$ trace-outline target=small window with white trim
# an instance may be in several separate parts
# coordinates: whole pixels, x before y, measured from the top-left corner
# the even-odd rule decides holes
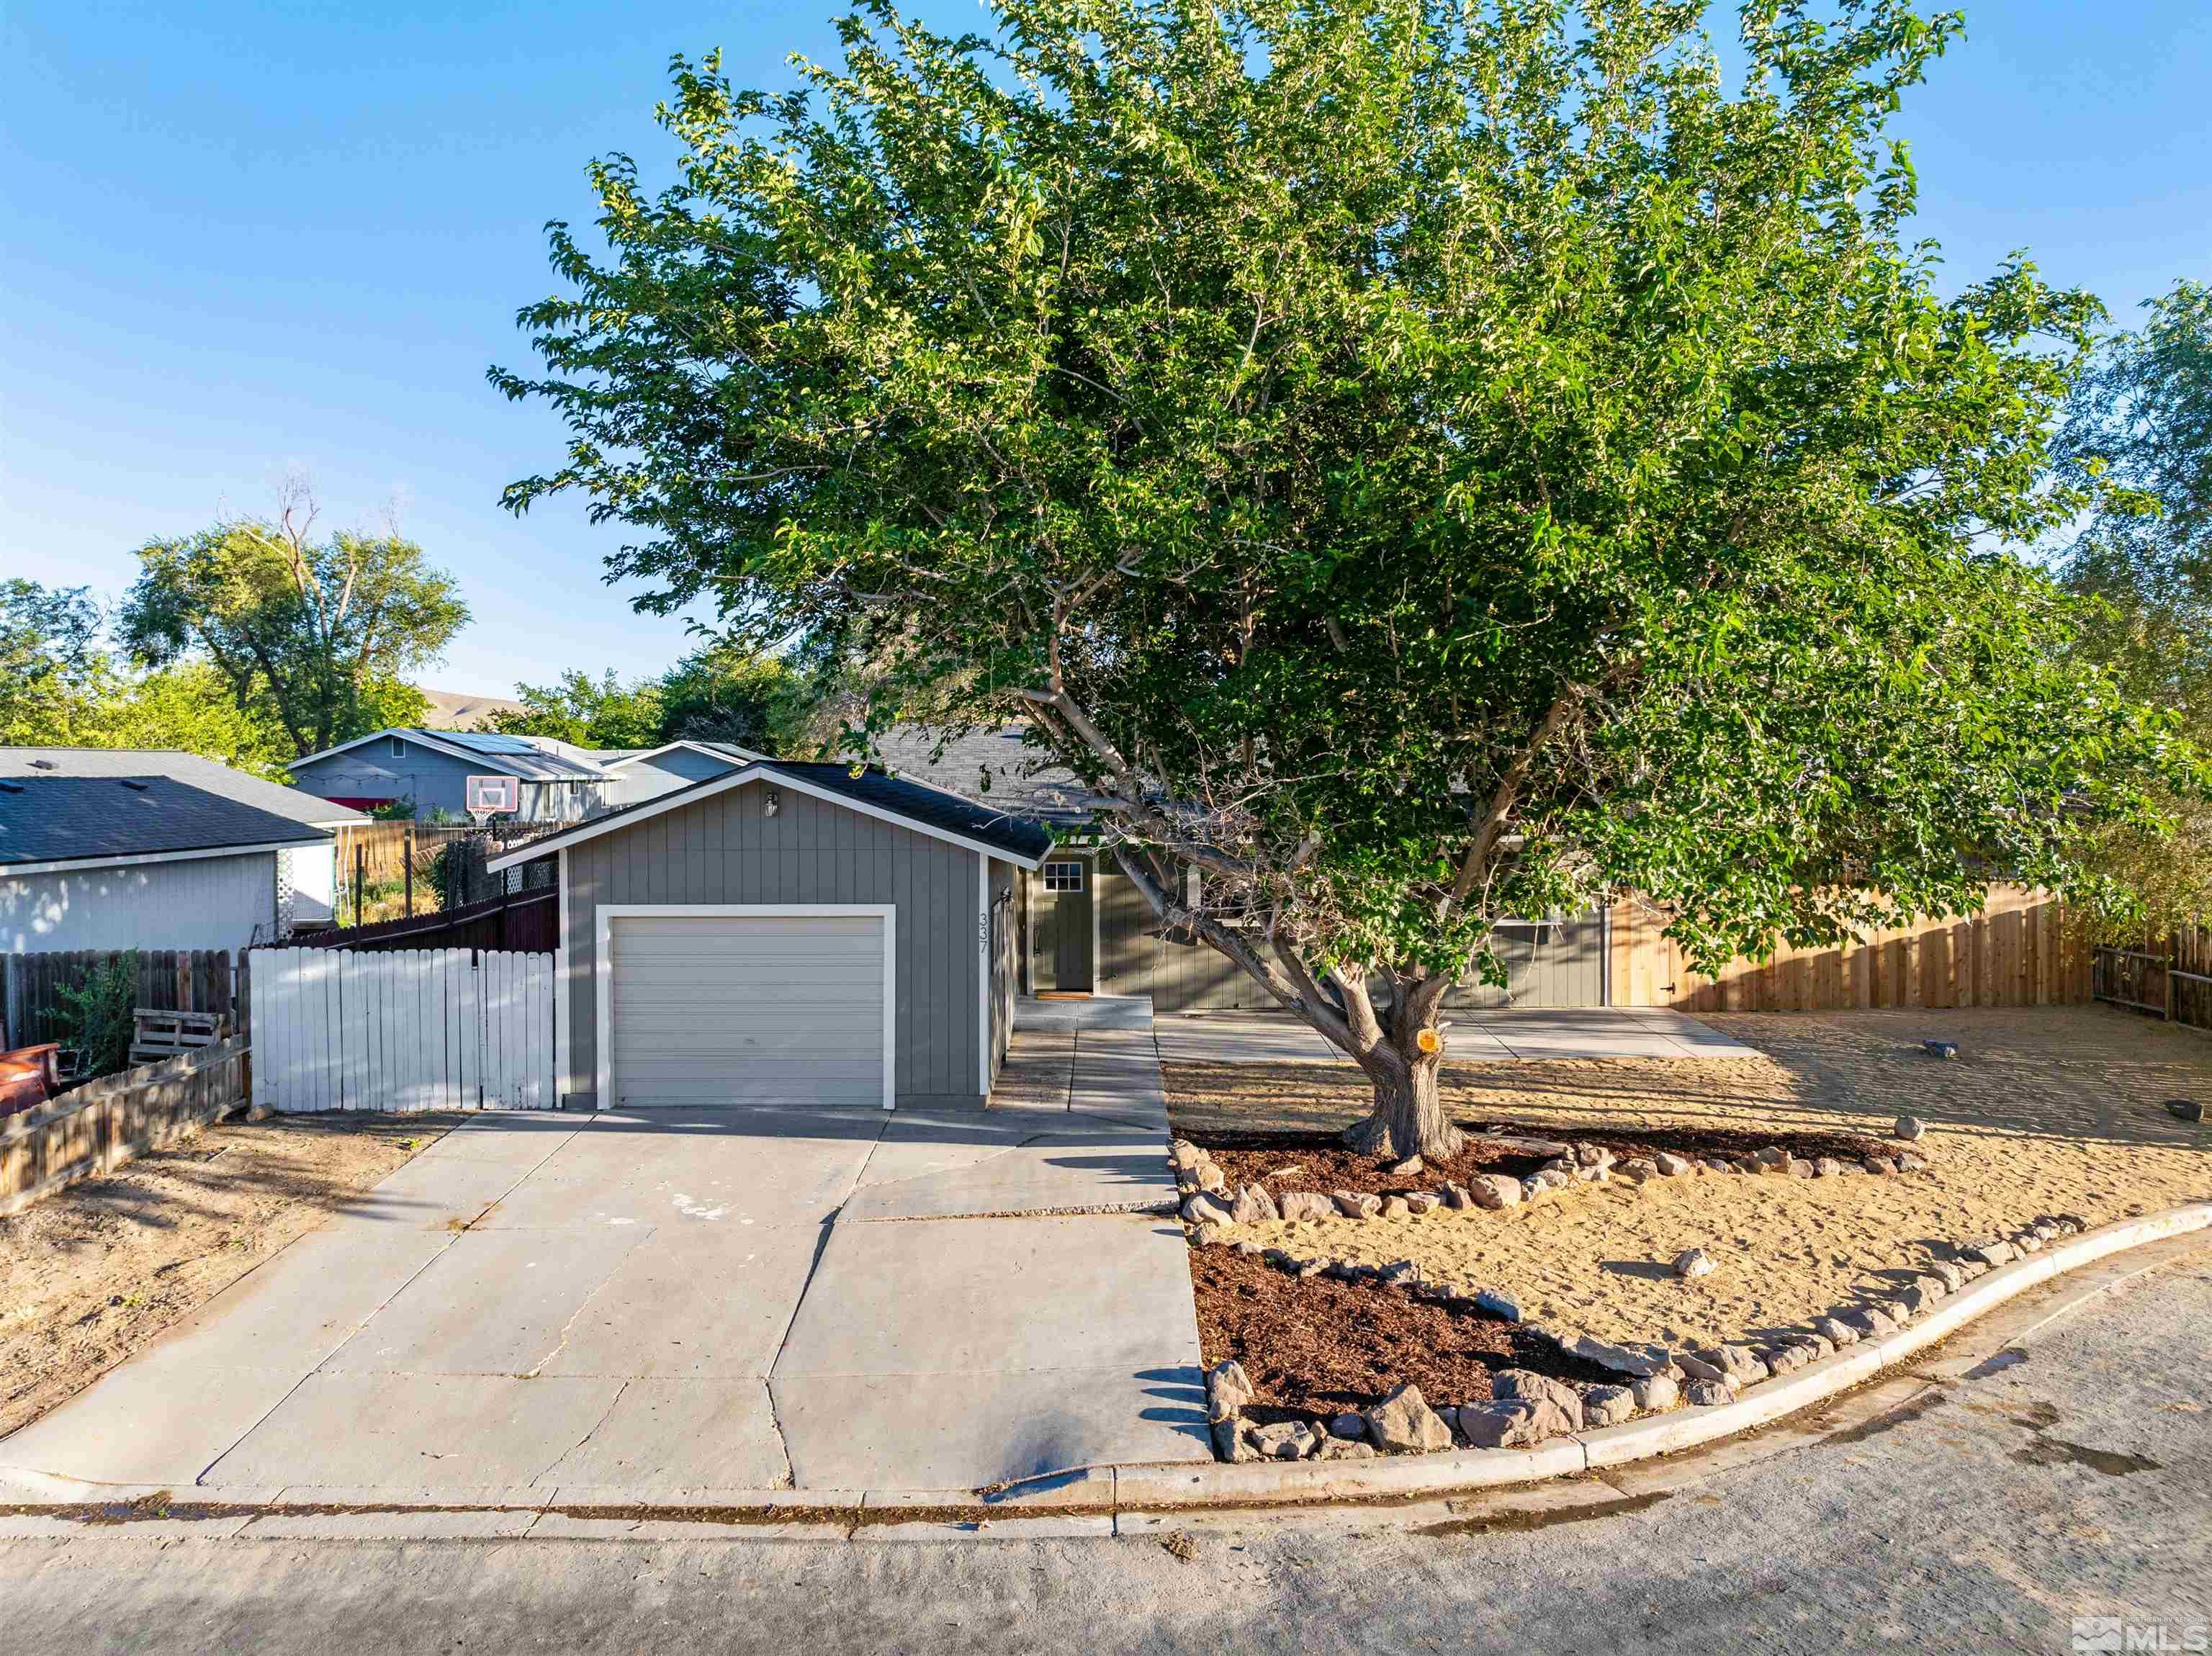
[[[405,756],[406,748],[404,739],[394,735],[389,740],[389,753],[392,757],[398,758]]]
[[[1043,885],[1046,891],[1051,893],[1080,893],[1084,889],[1085,864],[1079,861],[1046,862],[1042,866]]]

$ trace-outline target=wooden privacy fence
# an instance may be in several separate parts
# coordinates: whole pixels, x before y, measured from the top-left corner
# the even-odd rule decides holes
[[[187,1054],[123,1071],[65,1092],[39,1108],[0,1120],[0,1215],[12,1213],[79,1179],[101,1174],[225,1113],[247,1099],[252,1064],[246,1039],[235,1036]]]
[[[2140,947],[2100,945],[2095,950],[2094,994],[2095,999],[2155,1014],[2167,1020],[2197,1028],[2212,1028],[2212,929],[2191,925],[2159,941]]]
[[[248,987],[245,950],[234,959],[229,950],[139,950],[135,1006],[163,1011],[215,1013],[227,1018],[229,1029],[243,1032],[247,1025]],[[90,973],[128,951],[82,950],[0,955],[0,1050],[60,1039],[61,987],[81,986]]]
[[[1669,1007],[1690,1012],[1815,1010],[1893,1008],[2011,1007],[2085,1004],[2092,998],[2092,947],[2066,923],[2062,904],[2049,892],[2003,884],[1991,887],[1982,914],[1879,931],[1862,941],[1838,947],[1798,949],[1782,947],[1767,961],[1739,959],[1712,978],[1690,972],[1675,945],[1661,934],[1669,917],[1638,901],[1618,903],[1612,911],[1612,1003],[1616,1005]]]
[[[550,1108],[556,1105],[553,1073],[553,958],[550,955],[461,949],[398,949],[377,952],[322,949],[267,949],[252,951],[256,987],[254,1103],[278,1111],[465,1109],[480,1107]]]

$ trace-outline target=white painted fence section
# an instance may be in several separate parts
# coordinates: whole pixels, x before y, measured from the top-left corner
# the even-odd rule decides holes
[[[335,949],[261,949],[251,952],[253,1103],[276,1111],[550,1108],[555,1105],[552,1032],[554,957],[546,954],[445,949],[353,952]]]

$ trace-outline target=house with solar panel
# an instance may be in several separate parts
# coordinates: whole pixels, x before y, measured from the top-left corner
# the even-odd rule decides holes
[[[603,811],[616,801],[616,779],[605,755],[549,737],[474,731],[393,728],[376,732],[294,761],[289,767],[295,786],[352,810],[367,812],[410,801],[415,820],[465,820],[469,810],[471,778],[510,779],[516,805],[509,815],[521,822],[554,824],[580,822]]]

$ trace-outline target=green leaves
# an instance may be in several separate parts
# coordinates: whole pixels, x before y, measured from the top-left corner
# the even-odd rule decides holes
[[[2146,821],[2147,781],[2189,761],[2081,655],[2075,602],[1990,542],[2029,543],[2096,502],[2097,478],[2051,470],[2047,437],[2100,310],[2014,264],[1947,302],[1932,285],[1933,249],[1902,244],[1916,180],[1884,120],[1957,29],[1892,1],[1745,9],[1742,84],[1728,88],[1690,3],[1139,3],[1137,0],[1001,0],[988,39],[941,37],[875,3],[843,20],[842,66],[805,65],[805,96],[747,94],[679,58],[664,113],[683,181],[648,199],[621,159],[595,169],[605,259],[549,232],[566,295],[521,312],[544,370],[494,382],[557,409],[574,437],[562,468],[510,486],[514,507],[571,488],[630,532],[614,569],[654,583],[657,608],[712,598],[741,640],[872,652],[882,670],[877,727],[910,695],[953,725],[1028,716],[1032,740],[1118,800],[1113,831],[1176,877],[1201,868],[1206,911],[1308,959],[1354,962],[1415,981],[1480,962],[1489,925],[1635,886],[1680,909],[1684,940],[1705,953],[1831,932],[1887,907],[1958,907],[1996,870],[2066,881],[2098,823]]]

